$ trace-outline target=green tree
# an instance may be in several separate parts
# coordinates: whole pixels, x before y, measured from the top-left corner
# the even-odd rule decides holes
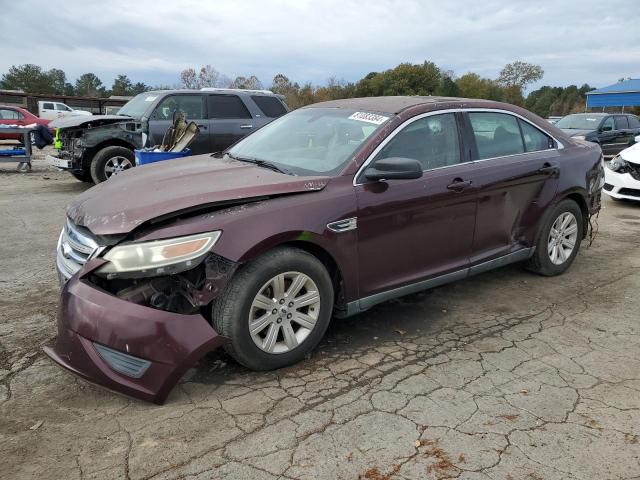
[[[133,90],[133,86],[132,82],[127,75],[123,74],[119,74],[114,80],[113,84],[111,88],[111,95],[126,96],[131,95]]]
[[[56,92],[55,82],[59,87],[59,73],[61,72],[64,78],[64,71],[53,69],[53,75],[49,72],[43,70],[40,66],[32,64],[23,64],[25,65],[12,66],[7,73],[3,74],[0,85],[3,89],[20,90],[30,93],[47,93],[52,94]],[[64,79],[62,83],[64,86]]]
[[[151,87],[142,82],[136,82],[131,89],[130,95],[135,95],[151,90]]]
[[[95,97],[99,96],[103,96],[106,94],[106,90],[101,81],[95,74],[91,73],[85,73],[78,78],[75,83],[75,94],[83,96],[91,96]]]
[[[520,61],[516,61],[506,65],[501,71],[497,80],[502,87],[518,87],[522,90],[528,85],[541,79],[544,75],[544,71],[541,66]]]

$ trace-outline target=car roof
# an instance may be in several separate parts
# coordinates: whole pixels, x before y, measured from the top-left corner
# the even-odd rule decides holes
[[[583,112],[581,113],[577,113],[566,115],[569,116],[569,115],[576,116],[585,116],[598,117],[602,117],[610,115],[614,115],[613,114],[604,112]]]
[[[278,97],[278,95],[267,90],[242,89],[224,88],[203,88],[201,89],[180,89],[158,90],[152,90],[141,93],[144,94],[174,94],[178,93],[199,94],[233,94],[259,96],[271,96]]]
[[[310,105],[304,108],[342,108],[352,110],[372,111],[381,113],[396,114],[408,108],[420,105],[457,102],[462,103],[469,100],[465,98],[451,97],[425,96],[382,96],[380,97],[369,97],[351,98],[327,101]],[[486,101],[489,103],[498,103]]]

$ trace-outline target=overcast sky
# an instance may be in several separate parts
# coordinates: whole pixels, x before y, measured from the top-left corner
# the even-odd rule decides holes
[[[530,1],[526,0],[438,1],[315,0],[210,1],[110,1],[66,0],[62,1],[0,0],[0,74],[14,64],[34,63],[46,68],[62,68],[72,82],[82,73],[95,72],[109,88],[116,73],[127,73],[131,79],[152,85],[177,83],[181,69],[209,64],[231,77],[255,74],[267,87],[275,74],[281,72],[297,82],[323,83],[332,76],[352,82],[372,71],[380,71],[405,62],[419,63],[428,60],[459,75],[472,71],[494,79],[503,65],[517,59],[541,65],[546,73],[540,85],[588,84],[599,87],[610,84],[622,77],[640,77],[640,5],[634,0]]]

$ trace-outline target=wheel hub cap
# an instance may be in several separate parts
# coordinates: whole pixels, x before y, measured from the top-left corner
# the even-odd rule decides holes
[[[320,294],[314,281],[305,274],[298,272],[285,272],[272,278],[262,286],[251,304],[249,316],[249,332],[254,343],[262,350],[268,353],[276,354],[289,352],[305,341],[314,328],[319,317],[320,307]]]
[[[549,258],[554,265],[561,265],[572,255],[577,240],[578,228],[577,220],[574,214],[570,212],[564,212],[558,216],[550,229],[548,241],[548,252]]]
[[[120,173],[127,169],[131,168],[132,166],[131,162],[125,157],[120,156],[116,156],[108,160],[105,165],[105,174],[107,178]]]

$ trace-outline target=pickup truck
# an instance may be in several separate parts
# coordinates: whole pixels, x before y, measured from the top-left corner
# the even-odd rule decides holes
[[[54,119],[72,116],[91,116],[93,113],[83,110],[73,109],[65,104],[60,102],[48,101],[38,101],[38,116],[43,119],[54,120]]]
[[[51,126],[57,129],[60,146],[58,154],[47,158],[50,164],[68,171],[81,181],[100,183],[121,172],[134,166],[134,150],[161,144],[165,132],[171,126],[175,111],[183,111],[187,121],[195,121],[200,131],[190,147],[194,154],[221,152],[248,134],[287,112],[288,108],[281,98],[268,90],[246,90],[205,88],[200,90],[169,90],[144,92],[133,98],[119,110],[118,115],[98,115],[85,118],[78,117],[55,120]]]

